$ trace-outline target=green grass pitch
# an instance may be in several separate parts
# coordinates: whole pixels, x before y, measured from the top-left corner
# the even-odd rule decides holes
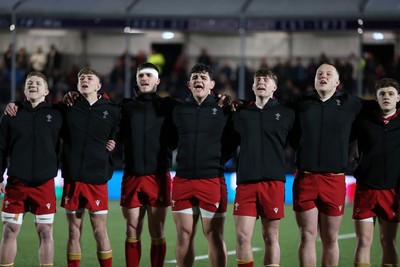
[[[298,266],[297,255],[298,231],[291,205],[287,205],[285,211],[285,217],[281,222],[280,232],[281,266],[287,267]],[[37,234],[34,229],[33,218],[31,214],[26,214],[18,239],[18,251],[15,266],[31,267],[38,266],[38,258],[37,254],[38,244]],[[108,221],[108,232],[113,251],[113,266],[120,267],[125,266],[124,257],[125,224],[118,201],[110,201]],[[353,222],[351,218],[352,206],[347,206],[340,232],[340,266],[353,266],[352,262],[355,245],[354,230]],[[66,266],[66,253],[67,225],[63,208],[58,208],[54,225],[55,255],[54,266]],[[87,212],[86,214],[82,240],[82,248],[83,252],[81,266],[86,267],[98,266],[96,255],[96,249]],[[225,228],[225,241],[229,252],[228,261],[228,266],[236,266],[235,247],[235,231],[232,214],[232,204],[229,204]],[[167,242],[166,266],[176,266],[174,262],[176,229],[170,212],[167,218],[165,233]],[[209,266],[207,256],[207,245],[199,223],[195,241],[196,254],[200,259],[195,261],[195,267]],[[253,242],[255,266],[262,266],[263,250],[260,222],[258,220],[253,237]],[[149,267],[149,250],[150,242],[146,225],[142,237],[142,253],[141,266]],[[381,256],[379,241],[378,227],[376,225],[376,232],[373,247],[371,251],[371,266],[380,266]],[[317,246],[318,256],[318,267],[320,264],[321,244],[318,240]],[[396,242],[400,247],[400,241]]]

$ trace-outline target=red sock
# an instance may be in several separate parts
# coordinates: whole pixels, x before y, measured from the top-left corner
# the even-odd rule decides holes
[[[112,250],[108,250],[110,251],[98,251],[97,254],[98,260],[100,264],[100,267],[112,267]]]
[[[253,267],[253,265],[254,261],[252,260],[237,260],[237,266],[240,267]]]
[[[80,267],[81,253],[67,253],[67,267]]]
[[[127,238],[125,244],[125,256],[126,266],[129,267],[139,267],[140,260],[141,256],[141,243],[140,239],[132,238]]]
[[[163,267],[166,253],[166,245],[165,238],[160,238],[158,239],[152,239],[151,242],[151,250],[150,254],[151,264],[152,267]]]

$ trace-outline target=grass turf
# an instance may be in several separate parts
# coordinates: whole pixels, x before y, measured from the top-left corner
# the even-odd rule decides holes
[[[33,267],[38,265],[38,238],[34,226],[32,214],[26,214],[18,239],[18,249],[15,266]],[[297,255],[298,231],[291,205],[285,207],[285,218],[281,221],[280,232],[281,266],[298,266]],[[125,266],[124,257],[125,222],[120,209],[118,201],[110,201],[108,221],[108,232],[113,251],[113,267]],[[354,228],[351,213],[352,207],[347,205],[340,232],[340,266],[352,266],[355,245]],[[67,225],[63,208],[58,208],[54,225],[55,257],[54,266],[66,266],[66,255]],[[98,266],[95,243],[91,230],[88,214],[86,213],[82,239],[82,257],[81,266],[86,267]],[[225,227],[225,241],[229,252],[228,261],[228,266],[236,266],[235,247],[235,231],[232,214],[232,204],[229,204]],[[176,265],[173,261],[175,257],[175,242],[176,232],[171,213],[168,213],[165,232],[167,243],[166,267]],[[263,256],[263,245],[260,223],[258,219],[253,236],[253,242],[255,266],[262,266]],[[141,266],[149,267],[150,240],[146,225],[142,237],[142,253]],[[379,228],[377,225],[373,246],[371,250],[371,266],[380,266],[381,256],[381,249],[379,243]],[[207,255],[207,244],[199,223],[195,241],[196,251],[197,256]],[[206,257],[195,261],[195,267],[209,266],[208,259]],[[321,242],[317,242],[318,263],[320,262]],[[399,247],[400,241],[396,240]]]

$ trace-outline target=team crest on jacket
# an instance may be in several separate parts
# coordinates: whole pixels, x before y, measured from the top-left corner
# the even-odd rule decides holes
[[[103,119],[107,119],[108,113],[109,115],[108,111],[104,111],[103,114]]]
[[[213,108],[212,111],[213,112],[212,115],[216,115],[218,110],[217,108]]]
[[[45,117],[47,118],[47,122],[51,122],[52,118],[53,117],[49,114]]]
[[[280,120],[281,114],[280,113],[276,113],[275,115],[275,119],[278,120]]]

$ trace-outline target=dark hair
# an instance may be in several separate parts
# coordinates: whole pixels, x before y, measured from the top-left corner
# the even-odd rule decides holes
[[[378,80],[375,84],[375,90],[377,91],[382,88],[388,87],[392,87],[396,89],[399,94],[400,92],[400,88],[399,84],[395,79],[389,78],[384,78],[380,80]]]
[[[82,68],[79,72],[77,76],[78,76],[78,78],[82,75],[87,74],[91,75],[95,75],[99,80],[101,80],[100,75],[95,69],[88,67],[84,67],[86,68]]]
[[[137,69],[137,71],[139,71],[143,69],[148,68],[154,69],[158,72],[156,73],[159,73],[159,70],[157,66],[152,63],[148,62],[143,62],[145,63],[140,64]]]
[[[32,72],[31,72],[27,75],[26,80],[31,77],[35,76],[43,79],[47,90],[49,90],[47,79],[47,77],[42,73],[38,71],[34,71]]]
[[[211,80],[213,80],[214,71],[213,70],[210,66],[202,63],[198,63],[194,65],[190,71],[190,76],[194,73],[208,73],[210,77]]]
[[[256,78],[262,76],[268,77],[270,79],[274,80],[274,81],[277,86],[278,82],[278,79],[275,73],[274,73],[270,70],[267,68],[261,68],[257,70],[254,75],[253,78]]]

